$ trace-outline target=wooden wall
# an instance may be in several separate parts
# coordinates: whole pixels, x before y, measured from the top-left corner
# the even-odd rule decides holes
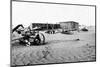
[[[60,22],[60,25],[63,31],[70,31],[79,30],[79,24],[76,22]]]

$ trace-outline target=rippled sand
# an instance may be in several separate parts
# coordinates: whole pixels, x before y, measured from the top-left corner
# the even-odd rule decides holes
[[[95,53],[95,33],[91,31],[89,32],[81,32],[77,34],[72,35],[68,35],[59,33],[55,34],[45,34],[44,32],[46,39],[46,43],[45,45],[37,46],[32,46],[28,47],[24,46],[20,46],[17,42],[15,47],[14,45],[12,48],[12,65],[30,65],[39,64],[54,63],[72,62],[87,61],[93,61],[97,60],[94,58],[96,58]],[[74,40],[78,38],[81,38],[79,39],[81,40],[77,41]]]

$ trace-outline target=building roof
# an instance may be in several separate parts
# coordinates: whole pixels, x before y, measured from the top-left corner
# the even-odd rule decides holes
[[[62,22],[59,23],[77,23],[79,22],[71,21],[66,21]]]

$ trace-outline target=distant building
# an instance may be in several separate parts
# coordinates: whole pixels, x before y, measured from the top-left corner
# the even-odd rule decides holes
[[[68,21],[64,22],[60,22],[60,27],[61,27],[63,31],[72,31],[79,30],[79,23],[77,22],[71,21]]]
[[[59,29],[59,28],[63,30],[64,31],[70,31],[79,30],[79,23],[77,22],[71,21],[67,21],[65,22],[59,22],[59,24],[55,24],[47,23],[32,23],[32,26],[30,27],[34,28],[37,27],[41,30],[54,29]]]
[[[41,28],[41,30],[52,29],[56,29],[60,28],[60,24],[56,24],[44,23],[32,23],[32,28],[37,27]]]

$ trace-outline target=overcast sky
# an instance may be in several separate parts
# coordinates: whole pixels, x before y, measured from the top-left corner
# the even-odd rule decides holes
[[[93,7],[86,6],[82,6],[66,5],[52,4],[36,3],[20,2],[14,2],[16,1],[12,2],[12,25],[15,26],[19,24],[22,24],[27,26],[31,23],[57,23],[65,21],[74,21],[79,22],[80,25],[86,25],[90,26],[91,25],[95,25],[95,8]]]

